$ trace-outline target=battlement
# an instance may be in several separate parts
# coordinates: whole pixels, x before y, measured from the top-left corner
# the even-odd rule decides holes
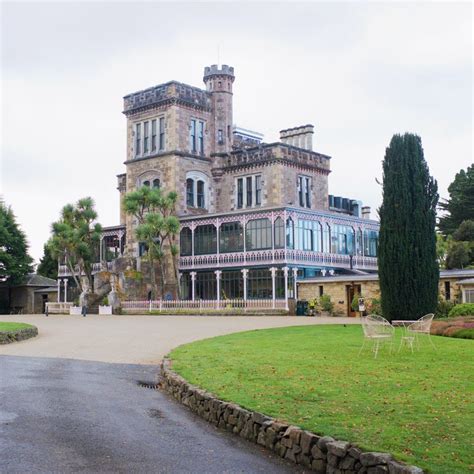
[[[210,98],[208,92],[199,88],[175,81],[162,84],[124,96],[124,109],[123,113],[127,115],[141,109],[164,104],[171,101],[178,101],[194,107],[209,109],[211,106]]]
[[[234,68],[227,65],[223,64],[220,69],[217,65],[212,65],[209,67],[205,67],[204,70],[204,75],[203,79],[205,83],[209,77],[216,76],[232,76],[233,79],[234,77]]]

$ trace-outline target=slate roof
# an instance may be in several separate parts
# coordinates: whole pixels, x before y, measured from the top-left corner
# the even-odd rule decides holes
[[[17,286],[34,286],[51,287],[56,285],[57,284],[56,280],[37,274],[33,273],[29,273],[22,284]]]

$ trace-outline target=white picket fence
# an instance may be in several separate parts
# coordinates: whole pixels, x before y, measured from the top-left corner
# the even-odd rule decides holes
[[[160,300],[122,301],[122,308],[125,310],[143,311],[184,310],[196,310],[200,311],[213,310],[231,311],[234,310],[266,310],[277,309],[284,310],[288,309],[286,299],[277,299],[273,300],[269,299],[226,299],[224,300]]]

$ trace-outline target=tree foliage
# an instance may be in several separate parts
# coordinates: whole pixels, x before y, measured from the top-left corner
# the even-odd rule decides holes
[[[37,268],[37,273],[48,278],[57,279],[58,275],[58,262],[57,258],[54,258],[51,252],[51,250],[47,243],[45,244],[43,250],[43,256],[40,260],[40,262]]]
[[[28,253],[28,246],[25,234],[20,228],[18,224],[11,208],[7,206],[0,200],[0,282],[5,282],[10,286],[21,284],[25,276],[32,271],[32,259]]]
[[[383,201],[380,210],[380,234],[378,258],[383,314],[388,319],[417,319],[423,315],[435,311],[437,303],[439,272],[436,250],[435,218],[438,199],[437,183],[430,175],[424,156],[420,137],[407,133],[403,135],[394,135],[386,151],[383,163]]]
[[[74,279],[77,286],[81,291],[85,290],[81,280],[81,276],[85,276],[87,283],[87,288],[93,291],[92,266],[97,258],[97,251],[102,229],[100,224],[96,222],[97,218],[97,214],[94,208],[94,202],[92,198],[87,197],[79,200],[75,205],[68,204],[62,208],[60,219],[52,224],[52,236],[47,244],[52,254],[53,258],[58,258],[67,265]]]
[[[470,165],[466,170],[462,170],[454,176],[455,178],[448,188],[449,198],[441,201],[438,207],[446,212],[439,220],[438,226],[441,232],[446,236],[453,235],[463,222],[469,220],[474,220],[474,165]]]
[[[176,244],[176,240],[179,229],[179,219],[174,215],[177,198],[176,192],[163,193],[160,188],[151,188],[144,186],[127,194],[124,199],[124,208],[127,214],[134,216],[138,224],[135,230],[137,239],[145,244],[146,254],[150,269],[150,277],[155,297],[159,294],[163,297],[167,276],[165,268],[168,255],[171,259],[175,281],[178,282],[178,273],[177,262],[178,248]],[[157,279],[155,273],[155,262],[158,262],[160,271],[160,291],[158,291]]]

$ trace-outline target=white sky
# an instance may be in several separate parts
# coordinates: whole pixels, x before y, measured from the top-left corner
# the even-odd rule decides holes
[[[1,3],[2,79],[2,103],[0,195],[11,205],[30,242],[32,256],[39,261],[53,221],[57,219],[62,205],[88,195],[94,197],[102,225],[118,224],[119,204],[115,175],[125,171],[125,117],[121,114],[123,95],[173,79],[203,88],[203,68],[217,62],[217,50],[220,46],[220,62],[235,66],[234,121],[241,126],[263,132],[267,142],[276,141],[281,129],[308,123],[315,124],[315,150],[332,156],[329,193],[360,199],[374,210],[380,205],[381,191],[374,178],[381,178],[381,161],[393,133],[416,132],[421,136],[430,170],[439,183],[441,197],[447,195],[447,187],[457,172],[472,163],[472,7],[470,3],[145,3],[106,2],[46,3]]]

